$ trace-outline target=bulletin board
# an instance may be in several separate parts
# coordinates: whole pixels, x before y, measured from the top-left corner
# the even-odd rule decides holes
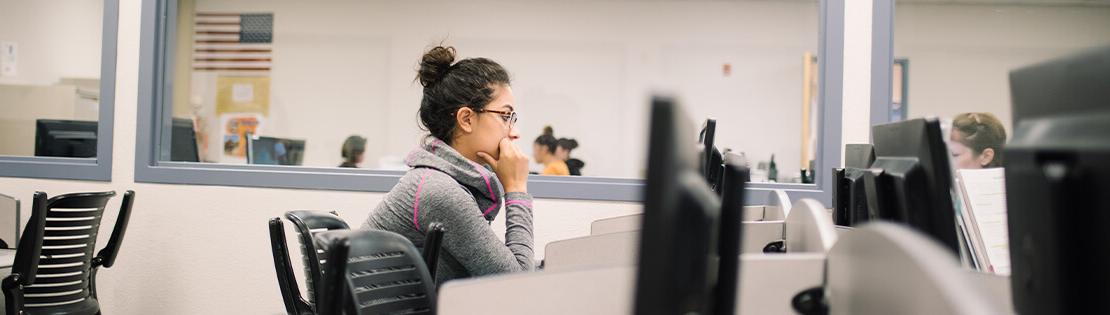
[[[216,99],[217,115],[228,113],[256,113],[264,116],[268,116],[270,101],[270,77],[266,76],[221,76],[217,78],[217,91]]]

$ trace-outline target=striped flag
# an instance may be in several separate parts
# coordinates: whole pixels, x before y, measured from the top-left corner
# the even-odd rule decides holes
[[[193,66],[193,71],[246,72],[254,74],[269,74],[272,63],[273,13],[233,13],[199,12],[195,14]]]

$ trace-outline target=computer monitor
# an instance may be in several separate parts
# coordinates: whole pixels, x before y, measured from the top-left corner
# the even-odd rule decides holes
[[[740,259],[743,230],[743,212],[745,200],[745,186],[749,178],[749,172],[745,165],[737,163],[742,161],[726,159],[721,178],[720,190],[721,194],[721,207],[718,242],[718,254],[719,260],[716,284],[713,296],[714,307],[713,312],[717,314],[735,314],[738,296],[737,291],[739,287]]]
[[[171,161],[192,162],[199,162],[199,156],[197,142],[192,120],[183,118],[173,118],[171,140]]]
[[[35,156],[66,157],[84,158],[97,157],[97,121],[60,120],[40,119],[36,121]]]
[[[1110,78],[1110,47],[1102,47],[1073,55],[1025,67],[1012,71],[1009,76],[1012,105],[1012,126],[1017,127],[1021,121],[1033,118],[1073,113],[1086,113],[1099,111],[1105,109],[1106,100],[1110,100],[1110,87],[1107,82]]]
[[[833,218],[834,224],[842,226],[854,226],[875,219],[879,218],[879,214],[875,212],[876,208],[869,206],[866,191],[865,178],[869,173],[881,172],[881,170],[862,168],[846,167],[833,170],[834,185],[833,190]]]
[[[1106,84],[1110,81],[1110,47],[1095,53],[1077,55],[1013,71],[1010,75],[1015,117],[1015,130],[1013,139],[1005,148],[1005,173],[1011,265],[1011,288],[1015,311],[1020,314],[1069,314],[1103,312],[1106,297],[1110,296],[1110,249],[1110,193],[1110,123],[1110,95]]]
[[[247,145],[247,158],[249,164],[278,165],[301,165],[303,158],[305,144],[304,140],[287,139],[271,137],[249,135]]]
[[[952,251],[954,255],[959,255],[961,247],[956,228],[956,216],[952,191],[953,179],[947,149],[939,123],[936,119],[914,119],[873,126],[872,133],[876,158],[870,169],[878,169],[870,174],[865,174],[865,187],[870,211],[885,219],[904,223],[930,236]]]
[[[668,98],[657,97],[652,100],[647,176],[644,194],[644,208],[635,294],[635,314],[669,314],[707,313],[712,305],[712,288],[716,279],[716,269],[711,267],[716,262],[709,258],[717,253],[717,226],[720,202],[699,173],[696,146],[689,121],[675,102]]]
[[[699,143],[702,148],[702,159],[700,167],[703,175],[707,182],[714,191],[719,191],[719,187],[720,177],[723,165],[723,157],[721,151],[715,147],[715,137],[716,121],[712,118],[708,118],[703,124],[698,139]]]
[[[875,159],[875,154],[873,145],[869,144],[847,144],[845,147],[845,168],[853,168],[864,169],[869,168]]]

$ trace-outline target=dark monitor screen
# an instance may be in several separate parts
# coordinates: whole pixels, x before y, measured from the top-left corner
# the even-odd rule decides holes
[[[833,174],[834,181],[833,194],[833,218],[834,224],[842,226],[855,226],[880,217],[875,208],[868,205],[865,181],[866,175],[882,171],[873,169],[847,167],[840,169],[834,169]]]
[[[1015,118],[1014,138],[1005,148],[1005,173],[1011,265],[1011,286],[1015,312],[1021,314],[1081,314],[1106,309],[1104,301],[1110,294],[1110,250],[1106,249],[1110,241],[1110,169],[1110,47],[1099,50],[1048,62],[1013,71],[1010,76]]]
[[[192,120],[181,118],[174,118],[172,126],[171,143],[171,161],[194,162],[199,162],[199,156],[196,138]]]
[[[743,211],[745,200],[745,186],[750,178],[748,170],[741,160],[725,160],[720,188],[721,198],[718,244],[718,255],[719,259],[718,272],[713,298],[714,303],[713,314],[735,314],[738,296],[740,267],[740,256],[742,251],[743,237]]]
[[[1029,66],[1012,71],[1009,75],[1012,104],[1013,125],[1015,129],[1022,120],[1032,118],[1072,113],[1086,113],[1107,109],[1110,98],[1110,47],[1103,47],[1067,57]]]
[[[845,167],[850,168],[865,169],[871,166],[875,159],[875,154],[873,145],[869,144],[847,144],[845,147]]]
[[[305,144],[305,140],[299,140],[259,136],[248,136],[248,164],[276,165],[301,165],[303,158]]]
[[[872,134],[876,159],[870,168],[882,171],[878,176],[884,176],[874,192],[868,190],[869,197],[879,202],[877,212],[883,217],[904,223],[934,238],[958,255],[961,249],[956,228],[956,216],[952,191],[953,178],[947,148],[939,122],[935,119],[914,119],[873,126]]]
[[[84,158],[96,157],[98,126],[97,121],[56,120],[40,119],[36,121],[35,156],[67,157]]]
[[[721,151],[715,147],[715,137],[716,123],[715,119],[708,118],[703,124],[698,138],[702,151],[701,171],[703,176],[710,185],[713,190],[718,191],[718,187],[723,164],[723,157]]]
[[[716,255],[717,222],[721,203],[701,176],[696,159],[698,150],[693,135],[688,134],[694,130],[677,104],[669,98],[653,98],[651,113],[647,176],[644,194],[644,208],[635,299],[635,314],[675,314],[704,313],[711,308],[713,286],[716,279],[716,269],[711,267],[711,257]]]

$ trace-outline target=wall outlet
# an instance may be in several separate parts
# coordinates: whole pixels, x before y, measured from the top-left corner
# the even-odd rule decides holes
[[[16,76],[18,72],[18,46],[16,42],[6,41],[0,41],[0,77],[7,77]]]

